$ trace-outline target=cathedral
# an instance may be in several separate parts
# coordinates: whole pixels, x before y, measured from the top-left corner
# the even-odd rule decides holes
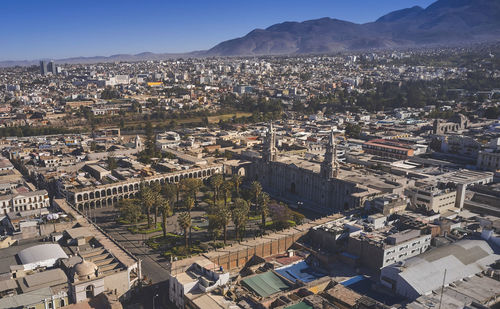
[[[299,207],[309,209],[319,213],[325,214],[341,212],[361,206],[363,201],[363,197],[366,190],[362,188],[355,182],[348,180],[350,172],[341,170],[337,158],[337,152],[334,131],[330,133],[328,143],[323,162],[319,164],[297,156],[279,156],[276,146],[276,136],[275,129],[271,123],[267,134],[261,159],[255,161],[246,171],[249,179],[259,181],[262,185],[264,190],[274,198],[287,202],[292,207]]]

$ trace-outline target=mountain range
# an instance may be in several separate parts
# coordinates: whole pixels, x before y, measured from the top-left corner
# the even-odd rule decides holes
[[[379,18],[374,22],[360,24],[329,18],[324,18],[299,22],[286,22],[273,25],[265,29],[255,29],[243,37],[223,42],[207,51],[207,55],[222,56],[253,55],[325,53],[348,50],[357,50],[445,45],[456,45],[464,43],[495,41],[500,39],[500,0],[439,0],[424,9],[418,6],[392,12]]]
[[[208,50],[181,54],[172,54],[164,53],[158,54],[146,52],[134,55],[120,54],[109,56],[79,57],[54,60],[58,63],[89,63],[123,61],[157,60],[181,57],[236,56],[327,53],[354,50],[365,50],[395,48],[405,48],[429,46],[457,46],[461,44],[495,41],[500,41],[500,0],[438,0],[426,8],[417,6],[388,13],[373,22],[360,24],[329,18],[324,18],[299,22],[285,22],[273,25],[265,29],[256,29],[242,37],[222,42]],[[19,65],[36,65],[39,61],[0,61],[0,67]]]

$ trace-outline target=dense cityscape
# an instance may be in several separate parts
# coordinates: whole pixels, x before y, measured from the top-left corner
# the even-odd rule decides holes
[[[52,309],[109,308],[251,309],[500,308],[500,43],[476,42],[457,46],[450,45],[286,55],[167,57],[151,60],[82,62],[43,59],[38,65],[0,66],[0,308]]]

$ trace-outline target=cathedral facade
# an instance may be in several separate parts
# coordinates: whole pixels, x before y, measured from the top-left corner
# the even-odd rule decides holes
[[[355,182],[340,178],[341,173],[336,154],[336,145],[334,133],[330,132],[329,141],[324,159],[318,169],[318,164],[303,160],[297,160],[287,157],[279,158],[276,146],[276,132],[271,123],[265,142],[262,158],[253,162],[246,172],[248,179],[259,181],[263,187],[272,197],[286,202],[291,206],[297,206],[312,210],[319,213],[325,214],[341,212],[361,206],[362,202],[355,194],[362,191]]]

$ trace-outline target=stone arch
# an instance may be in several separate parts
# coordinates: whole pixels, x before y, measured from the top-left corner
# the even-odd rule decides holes
[[[122,186],[119,186],[117,189],[119,194],[123,193],[123,189]]]
[[[179,181],[179,177],[177,174],[174,179],[176,179],[173,181],[178,182]]]
[[[111,189],[113,190],[112,191],[113,195],[116,195],[117,193],[117,188],[115,187]]]
[[[101,196],[100,197],[100,192],[98,189],[95,193],[95,198],[100,198]]]
[[[84,193],[83,195],[83,199],[86,200],[90,199],[89,198],[89,197],[88,193]]]
[[[237,170],[237,174],[244,177],[246,175],[246,171],[244,167],[242,167]]]
[[[108,188],[106,192],[108,193],[105,195],[109,196],[112,195],[112,191],[111,188]]]
[[[82,201],[82,196],[83,195],[79,194],[77,196],[77,201],[80,202]]]
[[[89,197],[89,199],[94,199],[95,197],[94,192],[90,192]]]
[[[101,190],[101,197],[105,197],[106,195],[106,190],[102,189],[104,190]]]
[[[129,191],[133,191],[134,189],[134,188],[133,184],[130,184],[129,187]]]

